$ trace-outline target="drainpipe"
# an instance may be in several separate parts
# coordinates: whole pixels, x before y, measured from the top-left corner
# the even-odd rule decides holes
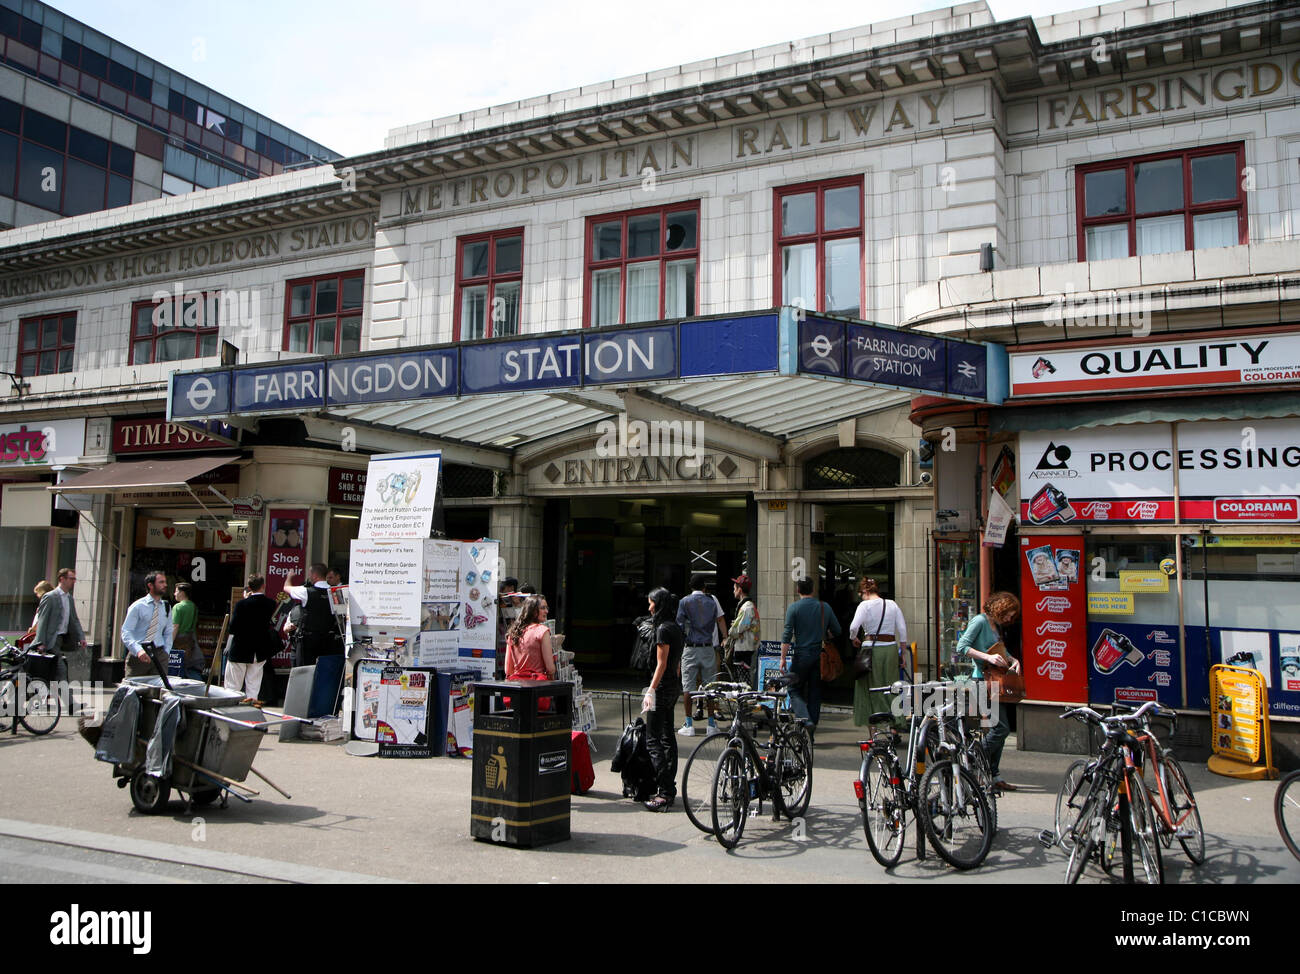
[[[991,549],[983,545],[982,532],[984,513],[988,508],[988,497],[989,483],[985,472],[987,468],[987,431],[981,431],[980,437],[977,470],[978,487],[977,485],[976,542],[979,553],[979,599],[978,606],[982,606],[992,592],[992,566]]]

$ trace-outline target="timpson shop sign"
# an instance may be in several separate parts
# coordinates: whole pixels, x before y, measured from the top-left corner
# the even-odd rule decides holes
[[[367,216],[330,221],[291,229],[264,231],[208,242],[198,243],[95,261],[50,270],[16,274],[0,277],[0,300],[113,285],[128,284],[156,277],[187,274],[239,264],[271,261],[290,255],[300,255],[372,243],[374,235],[373,220]]]

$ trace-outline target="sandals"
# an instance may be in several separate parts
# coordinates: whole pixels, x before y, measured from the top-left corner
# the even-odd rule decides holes
[[[674,799],[663,796],[657,796],[649,800],[644,803],[647,810],[654,812],[666,812],[671,806]]]

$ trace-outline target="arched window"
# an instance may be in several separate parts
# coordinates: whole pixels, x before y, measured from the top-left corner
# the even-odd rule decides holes
[[[850,447],[832,450],[805,461],[803,487],[807,490],[829,490],[865,488],[896,487],[901,481],[901,460],[899,456],[868,447]]]

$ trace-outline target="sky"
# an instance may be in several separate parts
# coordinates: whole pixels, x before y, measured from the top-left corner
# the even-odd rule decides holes
[[[850,0],[647,0],[636,2],[580,0],[492,0],[488,3],[405,0],[216,0],[47,0],[57,9],[345,156],[379,151],[389,130],[444,116],[953,5],[932,0],[892,0],[888,5]],[[989,0],[997,20],[1037,17],[1088,6],[1085,0]]]

